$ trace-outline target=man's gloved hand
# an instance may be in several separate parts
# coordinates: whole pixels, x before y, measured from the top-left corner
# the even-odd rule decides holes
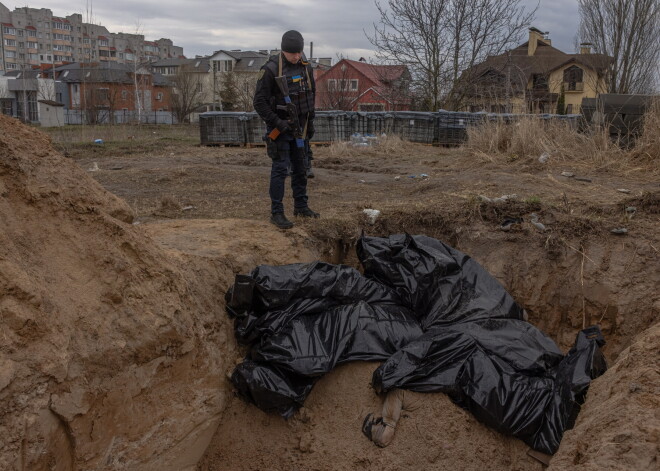
[[[306,138],[310,140],[312,139],[315,133],[315,129],[313,121],[310,121],[308,124]]]
[[[279,131],[283,134],[287,132],[291,131],[291,128],[288,121],[281,119],[279,119],[276,126]]]

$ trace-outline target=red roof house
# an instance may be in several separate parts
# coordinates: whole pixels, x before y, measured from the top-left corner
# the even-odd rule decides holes
[[[411,99],[409,88],[411,76],[407,67],[402,65],[379,65],[369,64],[363,60],[357,61],[343,59],[329,69],[316,77],[316,108],[320,110],[373,111],[410,111]]]

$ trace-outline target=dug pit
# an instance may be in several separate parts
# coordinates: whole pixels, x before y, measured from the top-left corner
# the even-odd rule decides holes
[[[593,383],[574,430],[567,432],[550,469],[656,469],[659,419],[648,412],[658,410],[658,314],[660,310],[658,259],[658,193],[651,173],[593,170],[593,186],[559,181],[559,167],[517,167],[489,162],[472,165],[461,151],[410,146],[380,155],[371,151],[338,158],[332,149],[318,149],[316,179],[309,189],[322,220],[298,223],[292,231],[280,232],[259,216],[268,213],[263,191],[268,172],[261,149],[204,149],[184,144],[165,146],[158,142],[139,153],[91,155],[83,145],[71,160],[61,156],[43,134],[0,115],[0,317],[2,341],[0,345],[0,470],[132,469],[148,470],[357,469],[542,469],[542,465],[527,454],[527,445],[487,428],[441,394],[419,394],[419,408],[403,416],[391,446],[378,449],[360,433],[365,414],[379,410],[381,400],[369,386],[375,363],[344,364],[318,381],[304,408],[288,421],[265,413],[235,397],[227,376],[246,353],[234,341],[232,325],[224,310],[224,294],[237,273],[246,273],[258,265],[323,260],[357,266],[353,245],[363,230],[372,236],[406,232],[437,237],[473,257],[501,282],[529,314],[530,320],[566,350],[584,325],[599,324],[608,342],[604,349],[611,369]],[[517,193],[520,199],[502,205],[477,198]],[[506,232],[499,227],[506,216],[522,217],[525,222]],[[382,214],[371,224],[363,219],[363,208],[378,208]],[[431,175],[430,180],[393,179],[404,172]],[[541,233],[528,220],[535,211],[549,229]],[[624,237],[609,233],[624,220],[631,230]],[[638,209],[632,221],[622,211],[631,205]],[[616,193],[621,187],[632,188],[633,194]]]

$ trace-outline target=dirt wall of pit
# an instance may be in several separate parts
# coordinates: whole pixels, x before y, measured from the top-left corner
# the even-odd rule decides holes
[[[199,259],[194,264],[156,246],[132,220],[131,208],[102,188],[73,163],[54,152],[46,135],[0,115],[0,437],[0,470],[138,469],[179,470],[194,467],[218,426],[228,391],[223,384],[230,342],[226,337],[222,305],[231,270],[224,265]]]

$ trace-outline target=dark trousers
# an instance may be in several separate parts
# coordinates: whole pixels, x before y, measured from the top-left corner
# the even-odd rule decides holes
[[[285,181],[290,168],[292,172],[291,179],[291,185],[294,201],[294,209],[301,209],[307,207],[307,203],[308,199],[306,190],[307,184],[305,161],[303,151],[297,148],[295,139],[287,139],[287,136],[281,136],[273,142],[277,147],[277,153],[269,152],[272,162],[269,193],[271,200],[271,214],[284,213],[284,206],[282,201],[285,193]]]

